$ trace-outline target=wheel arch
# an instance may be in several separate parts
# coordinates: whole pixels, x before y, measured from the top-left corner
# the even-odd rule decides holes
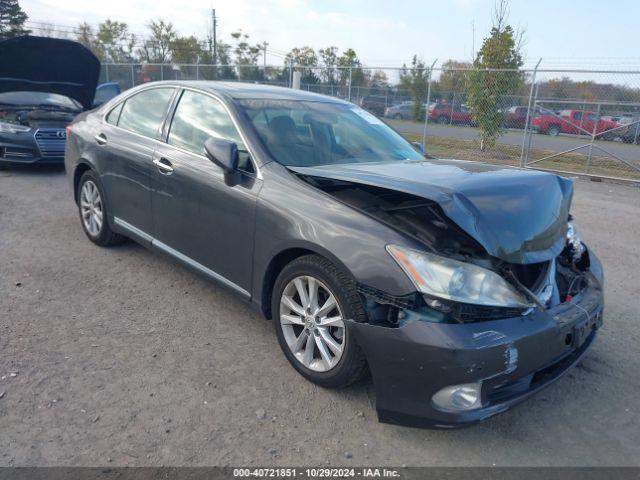
[[[91,164],[87,160],[82,159],[76,164],[73,175],[73,190],[74,200],[77,204],[78,194],[78,188],[80,180],[82,176],[85,172],[90,170],[94,170]]]
[[[261,290],[259,295],[260,299],[260,308],[265,319],[272,319],[271,304],[271,299],[276,280],[281,271],[291,262],[296,259],[306,255],[318,255],[328,260],[350,277],[354,279],[353,275],[343,262],[334,255],[319,245],[307,244],[289,246],[281,250],[272,257],[262,275],[261,276],[262,280],[260,284]]]

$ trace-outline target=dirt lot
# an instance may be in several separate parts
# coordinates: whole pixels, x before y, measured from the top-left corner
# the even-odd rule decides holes
[[[322,465],[326,463],[349,465],[640,465],[640,272],[640,192],[639,188],[577,180],[574,213],[585,239],[601,257],[607,277],[605,327],[585,360],[565,378],[516,409],[478,426],[458,431],[428,431],[379,424],[375,417],[371,385],[362,384],[343,391],[326,391],[307,382],[289,367],[279,349],[271,326],[232,295],[166,259],[131,243],[111,249],[97,248],[84,237],[62,170],[0,171],[0,396],[0,465]]]

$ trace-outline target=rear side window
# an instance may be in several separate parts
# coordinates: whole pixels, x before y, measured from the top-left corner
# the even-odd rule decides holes
[[[158,139],[160,136],[160,127],[164,120],[174,89],[170,88],[156,88],[141,92],[127,99],[124,103],[117,125],[122,128],[148,137]]]
[[[120,103],[120,104],[111,110],[108,114],[106,118],[107,123],[114,125],[118,124],[119,117],[123,107],[124,103]]]

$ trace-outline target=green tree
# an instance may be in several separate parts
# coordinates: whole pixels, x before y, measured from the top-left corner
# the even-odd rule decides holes
[[[358,57],[356,52],[353,49],[349,48],[340,55],[337,60],[337,66],[342,67],[339,71],[339,83],[342,85],[349,85],[349,79],[351,79],[351,86],[364,86],[367,80],[361,62]]]
[[[263,77],[263,73],[258,66],[258,60],[262,52],[262,47],[259,45],[251,45],[249,42],[249,35],[240,31],[231,33],[231,35],[235,42],[235,47],[233,50],[235,57],[235,63],[238,67],[238,78],[241,80],[261,80]]]
[[[463,62],[452,60],[448,60],[442,64],[442,70],[437,84],[439,93],[441,97],[446,98],[451,101],[455,95],[458,95],[465,92],[467,87],[467,79],[472,66],[471,62]]]
[[[338,60],[338,48],[334,46],[331,46],[326,48],[318,50],[319,62],[321,66],[320,75],[322,81],[330,85],[334,85],[336,82],[336,68]]]
[[[141,60],[148,63],[166,63],[171,61],[171,44],[178,37],[171,22],[166,22],[160,18],[158,20],[152,21],[147,25],[150,32],[150,38],[146,40],[138,51]]]
[[[205,52],[200,41],[194,36],[178,36],[171,42],[170,47],[171,55],[173,63],[180,64],[193,64],[200,63],[203,59],[205,55]]]
[[[311,47],[305,46],[300,48],[297,47],[292,49],[285,57],[285,63],[289,66],[292,62],[295,67],[301,68],[301,83],[308,84],[316,84],[320,82],[319,78],[313,70],[318,66],[318,58],[315,51]]]
[[[520,43],[517,35],[511,26],[507,24],[508,8],[508,0],[498,0],[495,7],[493,26],[488,37],[484,39],[482,46],[478,52],[473,64],[474,70],[469,74],[468,91],[468,102],[472,115],[480,130],[480,147],[483,151],[494,146],[497,137],[503,133],[503,115],[501,111],[503,97],[512,93],[519,88],[523,81],[523,73],[519,70],[523,63],[520,51]]]
[[[81,22],[76,28],[76,41],[80,43],[89,49],[101,60],[103,60],[103,51],[102,47],[100,43],[96,38],[96,34],[93,27],[86,22]]]
[[[4,39],[24,35],[31,33],[24,25],[29,16],[21,9],[18,0],[0,0],[0,39]]]
[[[99,58],[104,61],[118,63],[123,63],[132,61],[136,39],[135,35],[129,33],[128,26],[126,23],[108,19],[98,25],[98,30],[95,37],[101,54]]]
[[[424,118],[425,110],[423,106],[426,101],[429,75],[429,71],[424,62],[414,55],[410,69],[404,65],[400,73],[400,84],[409,91],[413,103],[412,110],[412,118],[417,121]]]

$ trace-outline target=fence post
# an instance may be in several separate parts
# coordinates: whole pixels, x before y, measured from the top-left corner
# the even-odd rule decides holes
[[[196,64],[196,80],[199,80],[199,59],[197,59]]]
[[[109,83],[109,64],[107,63],[105,63],[105,76],[106,78],[105,83]]]
[[[349,73],[348,92],[348,101],[351,102],[351,97],[352,79],[352,68],[350,65],[349,69]]]
[[[289,88],[292,88],[293,84],[293,60],[290,60],[289,67],[290,71],[289,80]]]
[[[164,80],[164,67],[163,69],[164,64],[162,64],[164,63],[160,64],[160,77],[161,81]]]
[[[131,86],[132,88],[135,87],[135,74],[134,65],[132,62],[130,66],[131,74]]]
[[[520,162],[520,167],[525,167],[529,151],[530,143],[529,141],[527,145],[527,136],[531,136],[530,128],[531,114],[531,110],[534,90],[536,83],[536,77],[538,68],[543,58],[540,58],[537,63],[533,71],[529,96],[528,102],[527,113],[525,120],[525,124],[524,128]],[[526,155],[524,154],[526,149]]]
[[[598,124],[600,120],[601,105],[599,102],[597,109],[596,118],[594,122],[589,148],[586,169],[586,173],[589,174],[591,169],[593,146],[596,137]],[[584,117],[586,112],[584,110],[582,117]]]
[[[432,80],[432,76],[433,70],[438,60],[437,58],[432,64],[429,70],[427,82],[428,82],[426,103],[425,110],[425,117],[423,133],[423,139],[422,143],[423,151],[426,151],[426,143],[427,127],[429,115],[429,109],[431,93]]]

